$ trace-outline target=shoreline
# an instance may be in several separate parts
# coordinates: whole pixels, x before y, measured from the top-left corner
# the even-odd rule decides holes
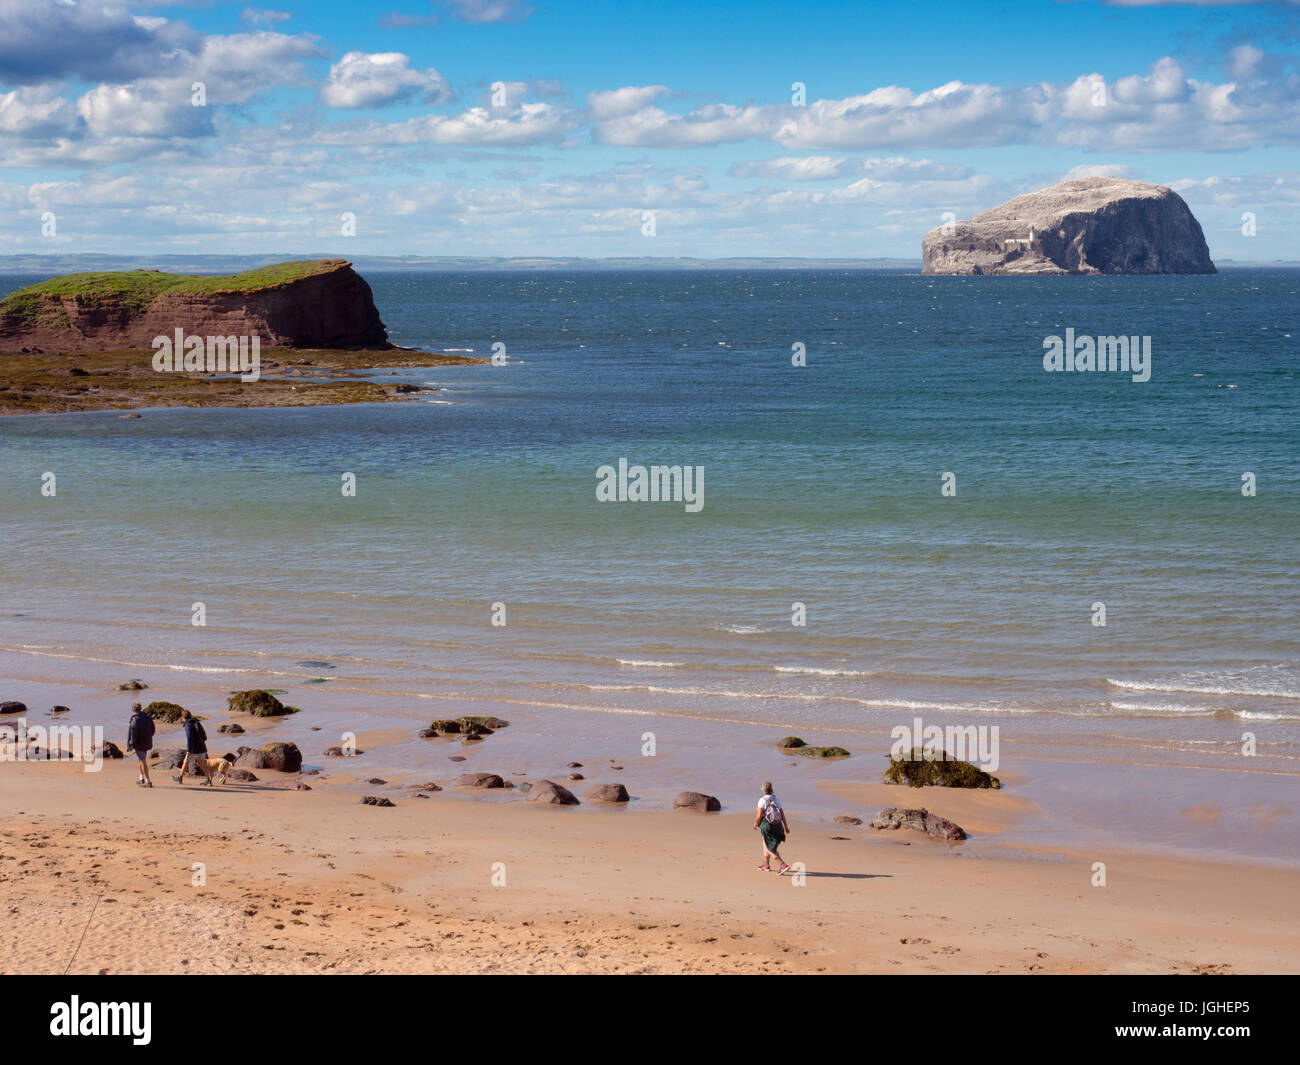
[[[787,859],[805,864],[804,879],[761,873],[749,813],[656,812],[454,800],[445,793],[400,799],[390,810],[360,805],[354,793],[314,783],[311,793],[287,790],[277,782],[180,790],[163,776],[152,791],[134,787],[129,758],[93,776],[71,763],[34,763],[0,772],[0,799],[13,811],[1,831],[0,879],[12,907],[25,916],[1,933],[4,972],[365,972],[1282,973],[1300,966],[1300,932],[1289,919],[1300,870],[1265,869],[1128,852],[1044,852],[1022,848],[979,858],[907,830],[864,834],[863,828],[812,823],[793,810]],[[995,841],[1015,816],[993,801],[982,826]],[[1094,861],[1107,862],[1107,886],[1092,886]]]
[[[101,351],[59,353],[0,353],[0,377],[6,384],[0,392],[0,416],[118,411],[125,415],[153,408],[259,408],[323,406],[407,400],[436,389],[417,388],[407,392],[368,378],[363,371],[488,364],[490,359],[461,355],[431,353],[394,345],[386,348],[355,349],[269,348],[261,355],[264,372],[258,381],[245,383],[235,373],[220,376],[199,372],[159,373],[153,369],[151,350]]]
[[[374,793],[396,797],[403,788],[433,780],[455,796],[454,781],[461,772],[495,772],[508,781],[551,779],[569,787],[579,798],[596,783],[623,783],[632,795],[632,816],[671,811],[675,794],[691,789],[719,796],[724,813],[747,809],[762,780],[773,779],[787,806],[828,827],[839,813],[869,819],[884,806],[924,807],[957,823],[973,835],[963,849],[978,857],[989,843],[979,826],[986,801],[1019,814],[998,829],[1000,847],[1063,849],[1127,848],[1172,860],[1221,861],[1248,867],[1300,870],[1292,770],[1244,761],[1230,769],[1123,746],[1096,748],[1080,738],[1005,738],[998,770],[1002,790],[915,788],[882,783],[892,741],[887,727],[797,729],[810,744],[839,743],[852,749],[849,759],[796,758],[775,745],[788,726],[608,709],[568,709],[434,697],[416,700],[318,684],[288,684],[282,701],[305,708],[293,716],[265,719],[229,714],[224,703],[229,690],[263,686],[255,676],[206,672],[164,677],[142,670],[149,687],[141,692],[117,691],[107,678],[128,679],[116,667],[80,662],[80,674],[38,681],[34,672],[4,683],[4,696],[24,700],[28,725],[103,726],[103,737],[124,748],[126,711],[132,701],[173,700],[204,717],[213,757],[270,741],[296,742],[313,779],[359,798],[371,776],[389,783]],[[479,743],[416,736],[431,719],[493,713],[511,723]],[[355,760],[325,757],[325,748],[347,742],[350,734],[364,754]],[[156,748],[177,746],[175,726],[160,725]],[[466,795],[495,804],[522,802],[517,793]],[[218,734],[218,726],[233,720],[246,730],[241,736]],[[51,718],[45,708],[55,704],[72,706],[72,712]],[[565,778],[576,760],[584,779],[571,784]],[[656,754],[645,757],[642,744],[653,734]],[[18,715],[6,715],[0,724],[15,724]]]

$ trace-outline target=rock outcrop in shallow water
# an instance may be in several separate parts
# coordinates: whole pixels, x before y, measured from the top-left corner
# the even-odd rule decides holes
[[[1092,177],[1071,180],[1016,198],[969,219],[932,230],[922,239],[923,274],[991,275],[1108,274],[1215,274],[1202,229],[1181,197],[1167,187],[1116,178]]]
[[[156,336],[173,336],[178,328],[188,336],[259,336],[262,347],[337,348],[387,348],[387,333],[375,306],[370,286],[344,259],[284,263],[231,276],[176,275],[150,271],[66,275],[17,291],[0,302],[0,353],[18,353],[25,349],[45,352],[147,350]]]

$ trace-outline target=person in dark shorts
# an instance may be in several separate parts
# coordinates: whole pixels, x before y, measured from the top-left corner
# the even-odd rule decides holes
[[[153,719],[142,711],[141,703],[132,704],[132,715],[128,724],[127,743],[127,752],[134,751],[137,758],[138,786],[149,788],[153,787],[150,775],[149,756],[152,749],[155,730]]]
[[[763,793],[757,805],[754,829],[760,831],[763,843],[764,861],[759,868],[764,871],[771,871],[770,860],[774,857],[780,864],[779,873],[783,874],[791,867],[779,856],[779,846],[785,841],[789,828],[784,809],[774,795],[772,782],[766,782],[763,786]]]
[[[212,774],[209,767],[206,743],[206,733],[201,724],[188,710],[182,710],[182,721],[186,739],[187,752],[181,766],[179,775],[173,778],[176,783],[183,785],[186,773],[191,763],[197,764],[203,772],[205,779],[200,786],[213,786]]]

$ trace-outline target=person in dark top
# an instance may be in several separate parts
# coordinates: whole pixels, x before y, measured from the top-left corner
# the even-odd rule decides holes
[[[128,724],[127,743],[127,752],[135,751],[138,764],[138,786],[152,788],[149,763],[149,757],[153,744],[155,729],[153,719],[142,710],[141,704],[137,702],[132,705],[132,715]]]
[[[182,710],[182,721],[186,738],[187,752],[183,760],[179,775],[173,778],[176,783],[183,785],[186,772],[191,764],[197,764],[206,778],[200,786],[213,786],[212,773],[208,763],[206,743],[206,733],[201,724],[188,710]]]

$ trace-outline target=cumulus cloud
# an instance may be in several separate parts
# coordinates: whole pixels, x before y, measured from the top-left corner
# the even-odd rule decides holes
[[[409,57],[402,53],[367,53],[352,50],[331,67],[320,93],[322,100],[329,106],[343,109],[376,107],[417,97],[428,103],[442,102],[451,97],[450,88],[440,74],[432,68],[422,71],[412,69]]]
[[[400,122],[373,121],[321,128],[314,136],[313,143],[332,146],[405,146],[435,144],[446,145],[525,146],[560,140],[579,126],[578,115],[563,107],[543,102],[524,103],[509,111],[479,107],[470,108],[455,116],[423,115]]]
[[[49,86],[19,87],[0,96],[0,133],[21,138],[44,138],[71,133],[76,126],[77,114],[73,105],[54,88]]]
[[[1165,148],[1220,150],[1274,143],[1293,143],[1300,138],[1300,75],[1290,74],[1247,84],[1205,82],[1187,76],[1175,59],[1166,57],[1155,62],[1146,74],[1121,77],[1110,85],[1098,74],[1083,75],[1066,84],[1039,83],[1021,88],[954,81],[922,92],[891,85],[846,98],[815,100],[800,108],[791,104],[738,106],[714,104],[682,114],[648,104],[616,113],[593,114],[593,135],[599,143],[627,147],[691,147],[758,139],[772,141],[788,149],[839,151],[887,148],[966,148],[1018,144],[1100,150],[1144,151]],[[1235,65],[1264,70],[1267,61],[1251,52],[1238,52]]]
[[[587,98],[589,110],[596,119],[608,119],[638,111],[652,104],[655,100],[669,92],[668,87],[661,85],[629,86],[613,90],[590,92]]]
[[[914,180],[958,180],[971,176],[970,168],[962,165],[935,163],[928,159],[910,160],[902,156],[859,158],[849,157],[803,156],[799,157],[785,157],[741,163],[732,167],[730,172],[733,176],[745,178],[763,178],[787,181],[818,181],[858,177],[881,181]]]

